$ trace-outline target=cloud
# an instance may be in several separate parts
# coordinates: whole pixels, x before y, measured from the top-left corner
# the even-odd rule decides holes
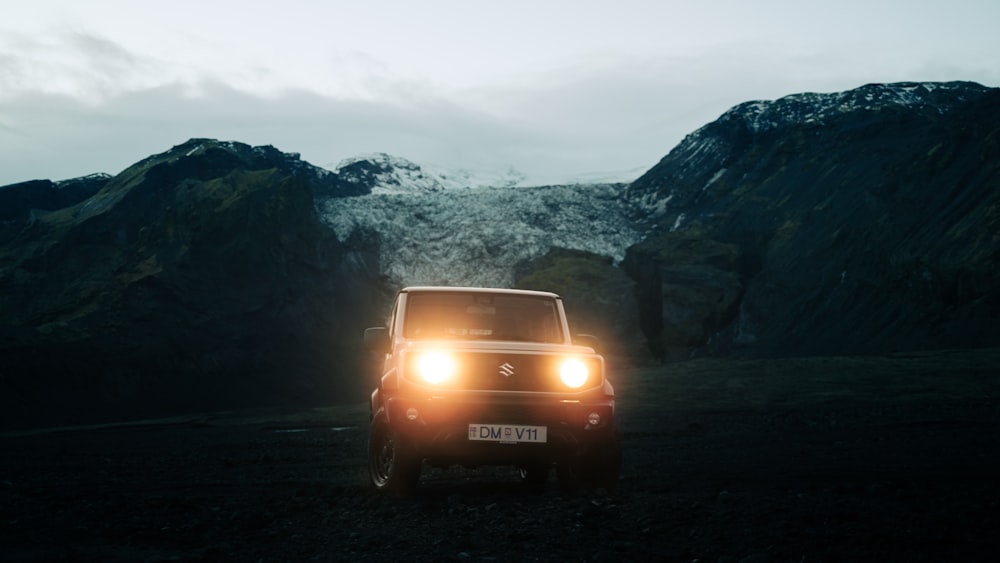
[[[817,12],[787,10],[764,13],[731,1],[723,12],[667,9],[670,19],[640,1],[630,13],[618,7],[564,12],[577,4],[546,8],[527,24],[505,10],[493,15],[508,27],[484,26],[478,9],[428,14],[411,6],[388,15],[331,9],[301,25],[293,18],[261,26],[253,13],[240,11],[231,22],[229,11],[214,6],[215,16],[188,22],[190,15],[170,9],[157,16],[166,20],[145,37],[133,23],[124,26],[88,9],[89,23],[32,33],[0,31],[0,185],[40,177],[59,179],[100,171],[114,173],[145,157],[196,136],[275,146],[319,165],[334,166],[340,159],[368,152],[388,152],[426,165],[517,168],[530,176],[555,181],[602,172],[638,174],[656,162],[686,136],[736,104],[753,99],[772,99],[796,92],[848,90],[868,82],[969,79],[995,86],[999,80],[995,50],[982,49],[982,56],[928,47],[926,37],[886,26],[882,20],[854,22],[859,16],[836,9],[822,15],[834,22],[820,30],[810,25]],[[995,35],[979,39],[982,45],[996,45]]]
[[[0,132],[0,185],[39,177],[61,179],[99,171],[116,173],[136,161],[194,137],[208,137],[256,144],[270,144],[288,152],[298,152],[314,164],[332,166],[342,159],[364,152],[390,152],[419,162],[454,161],[525,141],[522,132],[486,115],[444,102],[405,105],[336,99],[301,90],[287,91],[275,96],[252,95],[218,82],[204,81],[194,85],[177,83],[119,95],[96,103],[86,103],[62,94],[38,94],[0,102],[0,114],[5,115]]]
[[[115,42],[96,35],[75,32],[39,37],[8,33],[3,35],[3,44],[8,54],[0,63],[0,71],[5,87],[0,94],[0,99],[8,99],[22,95],[31,95],[35,93],[64,94],[84,101],[93,102],[132,89],[147,87],[156,83],[164,65],[137,57]]]
[[[624,180],[633,179],[657,162],[688,134],[713,120],[731,106],[752,99],[771,99],[802,91],[839,91],[869,82],[902,79],[913,71],[899,70],[899,76],[861,68],[851,71],[849,61],[823,52],[804,52],[783,58],[759,44],[746,44],[735,56],[709,52],[685,57],[606,57],[540,73],[527,72],[504,83],[460,90],[436,89],[433,84],[376,75],[367,87],[371,96],[350,99],[297,87],[252,94],[223,80],[170,72],[115,84],[112,79],[133,73],[142,77],[152,62],[125,52],[118,45],[93,37],[77,36],[81,61],[98,61],[80,81],[88,80],[92,99],[62,92],[27,92],[0,100],[0,185],[36,178],[62,179],[95,172],[117,173],[134,162],[196,136],[270,145],[330,168],[342,159],[364,153],[388,152],[422,164],[471,168],[516,168],[541,183],[602,174]],[[11,63],[0,58],[0,70]]]

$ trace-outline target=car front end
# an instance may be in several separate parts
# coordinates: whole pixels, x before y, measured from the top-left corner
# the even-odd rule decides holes
[[[615,402],[613,389],[603,376],[603,358],[587,348],[577,347],[552,348],[548,346],[507,348],[449,344],[445,347],[429,342],[409,347],[399,358],[395,373],[383,381],[387,416],[396,430],[413,444],[430,464],[443,466],[458,463],[466,465],[553,461],[581,453],[593,445],[610,441],[615,431]]]
[[[434,466],[518,465],[527,483],[542,484],[554,465],[562,485],[587,481],[612,490],[618,477],[620,453],[613,387],[606,377],[604,359],[591,344],[592,337],[573,344],[560,297],[552,293],[523,290],[425,287],[404,289],[398,294],[388,326],[369,328],[364,335],[367,348],[385,353],[382,373],[371,396],[372,429],[369,444],[369,472],[375,488],[404,491],[414,488],[424,462]]]

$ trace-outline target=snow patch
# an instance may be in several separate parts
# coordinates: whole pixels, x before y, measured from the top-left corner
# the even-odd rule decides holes
[[[870,84],[848,91],[832,93],[806,93],[794,94],[770,101],[750,101],[735,106],[723,114],[722,118],[742,120],[754,132],[763,132],[791,123],[821,122],[835,115],[864,110],[874,111],[893,106],[920,108],[936,108],[939,113],[945,113],[950,107],[947,102],[942,102],[931,94],[939,90],[955,90],[976,88],[968,83],[898,83],[894,84]]]
[[[670,230],[672,232],[678,230],[682,225],[685,218],[685,213],[680,213],[676,219],[673,225]]]
[[[466,189],[419,193],[381,193],[349,198],[330,198],[318,203],[321,220],[332,228],[339,240],[346,240],[354,232],[376,234],[379,239],[381,271],[397,285],[459,285],[509,287],[514,283],[514,267],[520,261],[541,256],[554,247],[589,251],[621,261],[627,248],[641,239],[641,234],[629,218],[618,187],[611,185],[582,185],[509,189],[472,187]]]
[[[722,168],[715,173],[706,183],[703,187],[701,191],[705,191],[712,185],[719,180],[724,173],[726,172],[727,168]]]
[[[654,217],[660,217],[666,213],[670,201],[674,198],[674,194],[672,193],[667,197],[653,202],[653,205],[643,205],[647,208],[652,208]],[[655,197],[655,193],[650,195]]]
[[[57,188],[61,188],[69,184],[82,181],[103,180],[108,180],[112,178],[112,175],[105,173],[94,173],[86,175],[53,182],[53,185]]]
[[[421,193],[460,189],[494,187],[518,187],[523,185],[527,177],[512,167],[495,170],[450,169],[437,166],[421,166],[406,159],[383,153],[373,153],[360,155],[343,160],[336,165],[333,170],[347,181],[359,182],[372,182],[372,193],[385,195],[394,194]],[[362,177],[353,174],[351,168],[361,168]]]

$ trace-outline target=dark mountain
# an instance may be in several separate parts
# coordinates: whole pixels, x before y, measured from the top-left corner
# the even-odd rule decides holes
[[[341,241],[316,218],[315,194],[337,193],[331,174],[275,149],[197,139],[143,160],[110,180],[98,192],[79,203],[34,216],[7,221],[0,245],[0,354],[3,358],[0,400],[4,426],[155,415],[172,412],[258,405],[328,403],[357,398],[362,387],[356,324],[378,322],[384,297],[379,279],[376,244],[359,238]]]
[[[111,177],[105,174],[95,174],[88,176],[57,182],[46,180],[36,180],[0,187],[0,221],[4,222],[27,218],[30,214],[55,210],[77,204],[95,194],[106,184]]]
[[[637,282],[644,329],[657,353],[678,357],[693,351],[757,355],[839,354],[1000,345],[1000,116],[1000,90],[969,83],[869,84],[841,94],[798,94],[770,102],[747,102],[690,135],[628,189],[628,196],[656,226],[644,241],[630,249],[623,265]]]
[[[574,250],[555,247],[540,257],[519,262],[514,269],[514,287],[528,289],[542,288],[558,293],[563,297],[570,326],[574,334],[588,334],[598,337],[606,359],[621,362],[645,358],[644,338],[640,330],[637,304],[634,295],[634,284],[620,268],[615,267],[611,257],[581,250]]]

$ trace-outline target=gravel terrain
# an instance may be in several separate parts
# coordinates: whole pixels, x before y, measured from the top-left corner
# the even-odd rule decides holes
[[[679,364],[621,370],[617,376],[625,460],[619,490],[561,493],[554,480],[541,492],[526,489],[510,468],[426,470],[413,498],[384,497],[369,489],[366,474],[367,409],[361,404],[295,412],[230,412],[124,424],[0,434],[0,561],[221,561],[448,560],[508,561],[639,560],[761,563],[781,561],[995,561],[1000,546],[1000,350],[942,352],[867,358],[813,358],[778,360],[696,360]]]

